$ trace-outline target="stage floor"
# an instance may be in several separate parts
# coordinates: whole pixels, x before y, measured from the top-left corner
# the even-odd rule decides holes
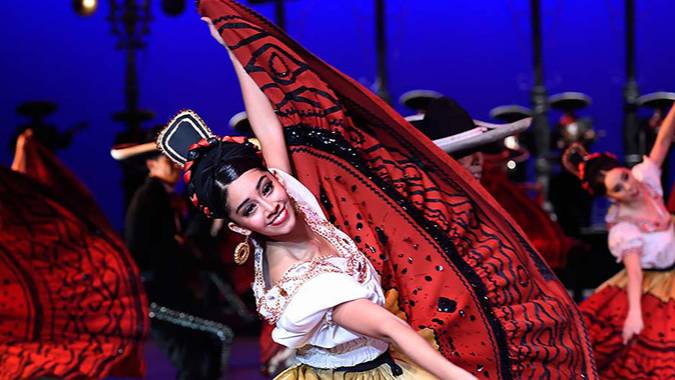
[[[263,380],[268,378],[261,375],[259,371],[259,354],[258,339],[255,337],[242,337],[236,338],[232,349],[229,368],[223,379],[231,380]],[[168,380],[175,379],[175,371],[169,361],[152,341],[148,341],[145,346],[146,370],[146,374],[145,379],[152,380]],[[109,380],[133,380],[130,378],[108,377]]]

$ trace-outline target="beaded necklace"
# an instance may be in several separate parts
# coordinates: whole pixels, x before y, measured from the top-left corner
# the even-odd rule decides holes
[[[288,304],[303,284],[322,273],[344,273],[352,277],[361,284],[367,279],[368,264],[367,259],[358,249],[353,241],[345,234],[316,212],[306,205],[291,197],[297,216],[305,220],[311,231],[322,238],[334,248],[335,254],[316,257],[310,260],[296,263],[290,266],[278,281],[267,289],[264,278],[264,251],[263,247],[256,245],[254,263],[255,272],[253,288],[259,314],[271,324],[276,323]]]

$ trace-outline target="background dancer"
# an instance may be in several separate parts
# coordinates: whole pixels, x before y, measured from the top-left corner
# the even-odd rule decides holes
[[[675,377],[675,322],[672,318],[675,312],[675,232],[671,216],[664,204],[661,183],[661,165],[670,147],[675,129],[675,106],[665,118],[649,156],[645,156],[642,162],[631,169],[624,167],[610,154],[587,154],[582,145],[572,145],[565,153],[563,158],[567,169],[579,177],[585,189],[597,196],[606,195],[612,202],[606,218],[609,230],[609,249],[619,262],[623,262],[625,269],[601,285],[595,293],[581,304],[581,309],[588,324],[598,368],[602,377],[609,379],[631,379],[635,378],[666,379]]]

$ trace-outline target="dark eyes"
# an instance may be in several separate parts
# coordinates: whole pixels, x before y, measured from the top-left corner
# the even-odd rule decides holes
[[[263,196],[267,196],[271,194],[274,190],[274,186],[272,181],[268,180],[262,187],[261,192]],[[247,217],[253,214],[257,206],[255,202],[249,202],[249,204],[243,209],[243,213],[242,213],[244,217]]]
[[[612,191],[616,193],[622,191],[624,187],[622,183],[619,183],[612,188]],[[621,174],[620,179],[621,182],[627,182],[629,178],[628,174],[624,172],[624,173]]]
[[[272,181],[269,181],[263,186],[262,193],[265,196],[269,195],[272,191],[273,189],[273,185]]]
[[[249,203],[244,209],[243,215],[246,217],[250,216],[253,212],[255,209],[255,204],[251,203]]]

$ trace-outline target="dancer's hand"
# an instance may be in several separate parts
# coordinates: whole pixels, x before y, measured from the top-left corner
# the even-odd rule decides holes
[[[639,335],[643,328],[644,327],[641,313],[637,312],[629,312],[624,324],[622,336],[624,345],[628,343],[635,335]]]
[[[220,34],[213,24],[211,19],[207,17],[202,17],[201,20],[205,22],[208,26],[210,31],[211,36],[221,45],[226,47],[226,45]]]

